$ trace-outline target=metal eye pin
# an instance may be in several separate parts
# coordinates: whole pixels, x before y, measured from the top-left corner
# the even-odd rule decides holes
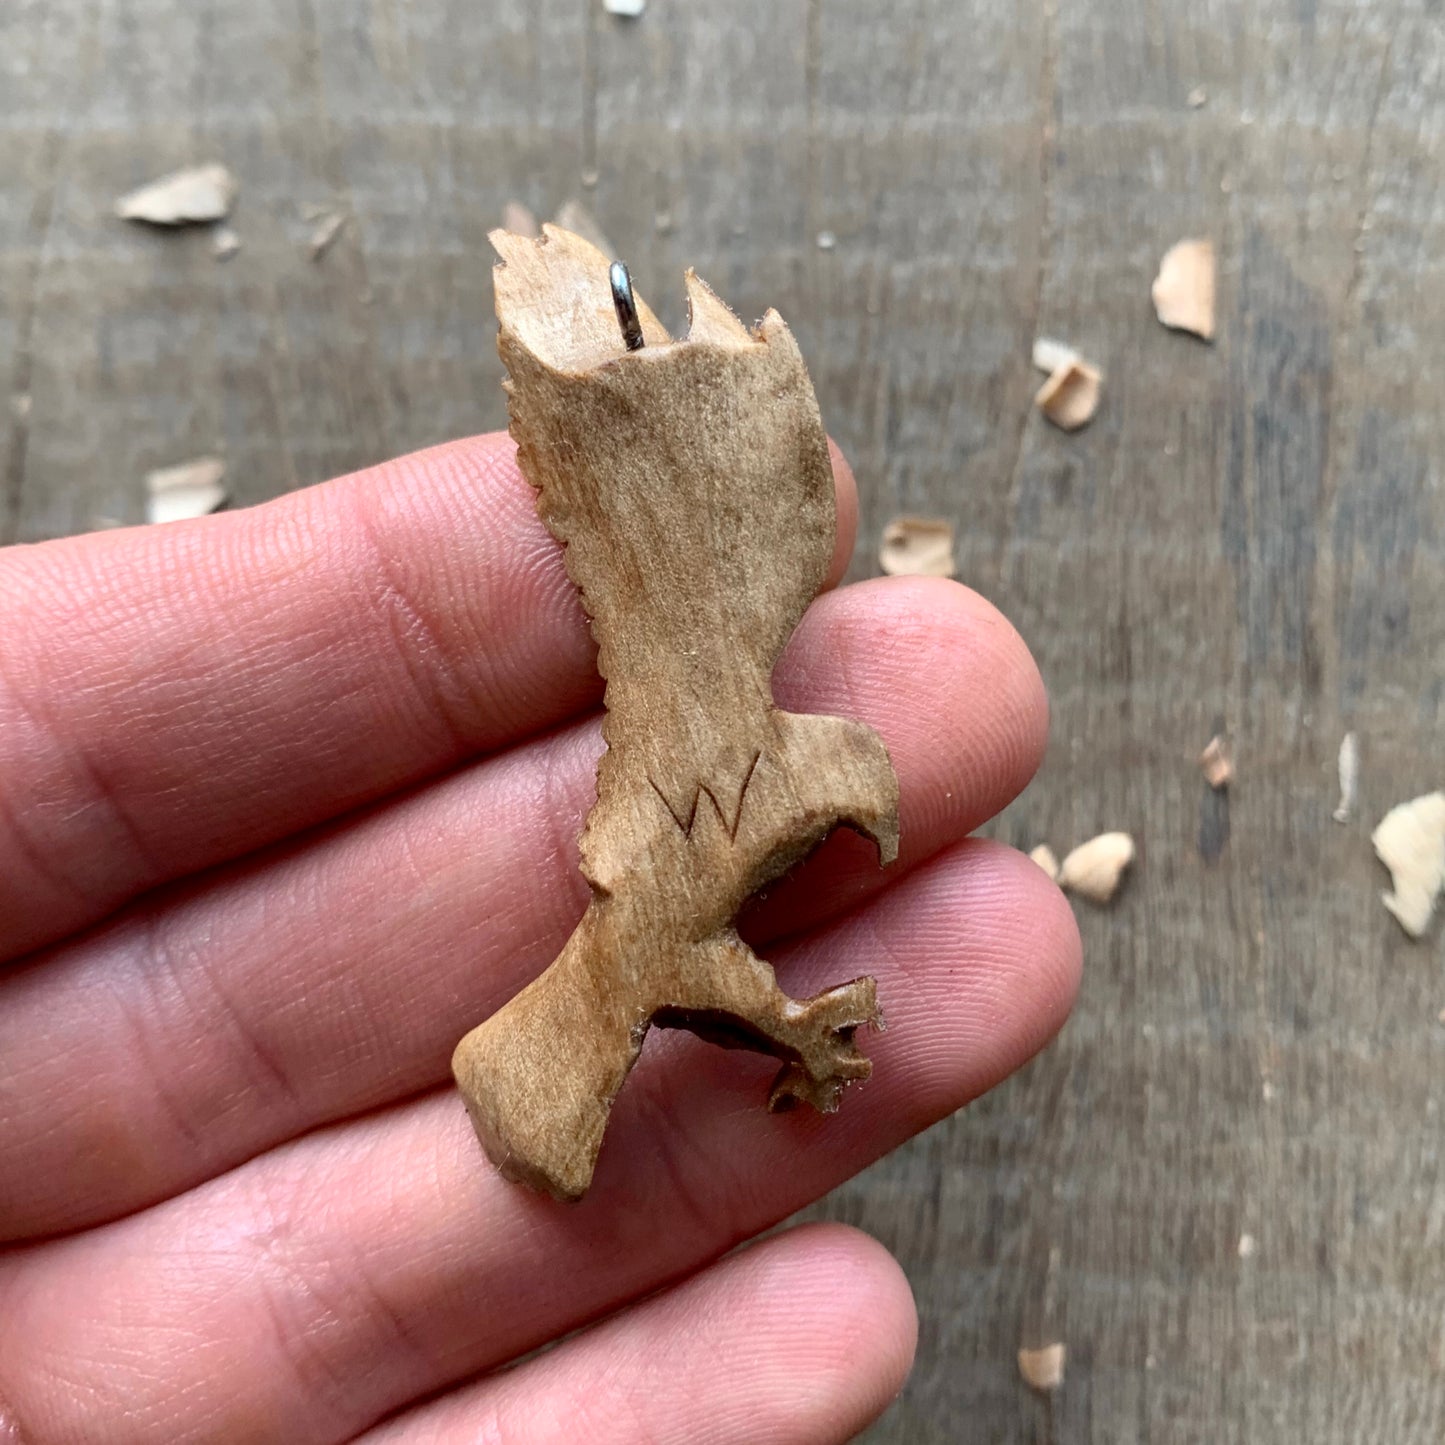
[[[609,268],[609,278],[615,310],[626,348],[629,352],[641,349],[645,343],[633,293],[629,270],[626,264],[620,260],[612,262]]]

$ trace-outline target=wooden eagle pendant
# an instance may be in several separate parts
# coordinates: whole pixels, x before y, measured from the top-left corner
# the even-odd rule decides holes
[[[581,868],[593,895],[575,931],[552,966],[458,1044],[452,1069],[485,1152],[505,1176],[571,1200],[589,1186],[610,1109],[652,1026],[689,1028],[709,1040],[770,1053],[783,1061],[769,1104],[835,1110],[844,1085],[871,1072],[853,1037],[861,1025],[881,1026],[873,978],[858,978],[803,1000],[791,999],[736,932],[735,915],[753,893],[800,861],[839,823],[873,838],[884,865],[898,852],[898,785],[883,741],[860,721],[780,711],[771,694],[771,674],[783,647],[825,579],[836,541],[835,491],[824,430],[802,356],[784,321],[771,310],[752,332],[689,270],[689,332],[675,342],[638,299],[633,351],[625,345],[605,256],[581,237],[548,225],[541,240],[494,231],[499,340],[519,461],[593,624],[607,704],[596,800],[580,838]]]

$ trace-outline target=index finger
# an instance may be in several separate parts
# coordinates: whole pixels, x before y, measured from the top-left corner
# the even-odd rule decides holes
[[[540,522],[508,436],[493,434],[442,446],[244,511],[159,527],[105,533],[0,552],[0,958],[15,956],[82,927],[153,885],[244,853],[572,716],[600,693],[591,637],[556,544]],[[835,450],[839,527],[835,580],[851,551],[857,504],[850,471]]]

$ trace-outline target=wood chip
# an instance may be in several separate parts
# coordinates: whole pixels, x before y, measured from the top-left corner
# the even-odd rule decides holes
[[[1056,856],[1050,847],[1046,844],[1040,844],[1030,851],[1029,858],[1053,881],[1059,880],[1060,866]]]
[[[626,18],[638,18],[644,13],[646,6],[646,0],[603,0],[605,10],[610,14]]]
[[[241,247],[241,238],[235,230],[224,225],[217,228],[212,237],[212,252],[218,261],[228,261],[237,254]]]
[[[616,258],[618,253],[590,210],[577,199],[569,199],[559,208],[552,223],[562,230],[581,236],[609,258]]]
[[[1356,805],[1360,764],[1357,735],[1353,732],[1347,732],[1341,741],[1338,757],[1338,770],[1340,797],[1338,804],[1332,815],[1335,821],[1344,823],[1349,820]]]
[[[1208,95],[1207,88],[1201,84],[1191,89],[1187,97],[1187,104],[1194,109],[1202,108],[1207,103]]]
[[[346,224],[348,218],[345,212],[329,212],[318,220],[309,240],[309,253],[312,261],[318,261],[333,244]]]
[[[227,500],[227,493],[220,483],[226,467],[224,461],[216,457],[203,457],[180,465],[150,472],[146,478],[147,502],[147,521],[156,524],[200,517],[213,512]]]
[[[836,234],[830,230],[823,230],[817,233],[816,240],[817,248],[824,251],[830,251],[836,248],[837,242]]]
[[[1152,298],[1158,320],[1168,327],[1188,332],[1210,341],[1215,336],[1216,272],[1214,244],[1209,240],[1181,240],[1165,253],[1152,288]]]
[[[1048,337],[1039,337],[1034,341],[1032,351],[1032,363],[1034,367],[1046,373],[1053,373],[1079,360],[1079,354],[1075,348],[1064,342]]]
[[[954,530],[949,521],[904,515],[890,521],[884,529],[879,557],[880,565],[885,574],[953,577],[956,573],[956,562],[953,550]]]
[[[1248,1233],[1242,1233],[1239,1238],[1237,1248],[1238,1258],[1247,1259],[1253,1257],[1257,1251],[1257,1242],[1254,1236]]]
[[[1391,872],[1395,891],[1381,894],[1381,901],[1411,937],[1420,938],[1428,928],[1438,894],[1445,883],[1445,791],[1437,791],[1391,808],[1374,831],[1371,839],[1378,857]]]
[[[1091,420],[1098,407],[1102,386],[1101,372],[1074,354],[1053,371],[1035,396],[1035,403],[1050,421],[1066,431],[1077,430]]]
[[[525,204],[515,200],[511,200],[504,204],[501,221],[502,229],[511,233],[533,239],[541,235],[539,224],[535,215]]]
[[[115,204],[115,212],[120,218],[167,226],[216,221],[224,218],[229,212],[238,190],[237,180],[225,166],[215,163],[176,171],[124,196]]]
[[[1116,892],[1124,872],[1137,855],[1132,837],[1122,832],[1110,832],[1096,837],[1076,847],[1065,857],[1059,871],[1058,881],[1060,886],[1100,904],[1110,901]]]
[[[1037,1349],[1019,1348],[1017,1355],[1019,1373],[1027,1385],[1040,1392],[1050,1392],[1060,1387],[1064,1379],[1066,1356],[1066,1346],[1061,1342],[1047,1345]]]
[[[32,409],[33,401],[32,394],[25,392],[18,392],[11,395],[11,407],[14,418],[18,421],[24,421],[28,419]]]
[[[1210,740],[1200,755],[1199,764],[1210,787],[1217,790],[1227,787],[1233,779],[1234,773],[1232,762],[1227,753],[1223,739],[1217,735]]]

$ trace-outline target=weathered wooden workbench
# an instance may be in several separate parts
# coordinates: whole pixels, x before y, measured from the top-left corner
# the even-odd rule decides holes
[[[838,1193],[825,1209],[881,1235],[908,1267],[925,1320],[918,1369],[874,1441],[1431,1441],[1445,1429],[1445,1197],[1441,1166],[1445,982],[1440,929],[1412,946],[1380,906],[1367,832],[1388,805],[1445,781],[1445,25],[1438,0],[1115,0],[1063,6],[967,0],[656,0],[631,24],[578,0],[252,0],[243,4],[10,0],[0,11],[0,392],[33,398],[0,414],[0,540],[37,539],[140,516],[146,469],[220,448],[241,504],[452,435],[503,425],[485,233],[514,196],[544,215],[575,193],[593,208],[668,321],[680,320],[680,268],[691,262],[746,314],[776,303],[808,355],[828,425],[854,459],[865,501],[856,575],[869,573],[881,523],[898,509],[948,515],[959,525],[961,575],[1011,615],[1035,649],[1055,700],[1053,744],[1042,776],[996,827],[1010,841],[1066,846],[1106,827],[1134,831],[1142,860],[1112,911],[1085,911],[1086,979],[1076,1016],[1054,1048],[1008,1085]],[[241,256],[218,265],[204,234],[158,235],[110,218],[113,196],[172,165],[216,156],[241,176]],[[1212,348],[1157,326],[1147,294],[1160,252],[1185,234],[1214,237],[1222,260],[1220,336]],[[1030,342],[1038,332],[1073,340],[1107,370],[1104,409],[1086,432],[1065,437],[1031,411]],[[1067,1340],[1068,1381],[1049,1401],[1018,1383],[1017,1345]],[[1335,752],[1345,728],[1361,736],[1363,817],[1333,824]],[[1193,759],[1218,728],[1234,737],[1240,776],[1227,798],[1208,792]],[[320,264],[306,259],[307,203],[340,205],[353,219]]]

